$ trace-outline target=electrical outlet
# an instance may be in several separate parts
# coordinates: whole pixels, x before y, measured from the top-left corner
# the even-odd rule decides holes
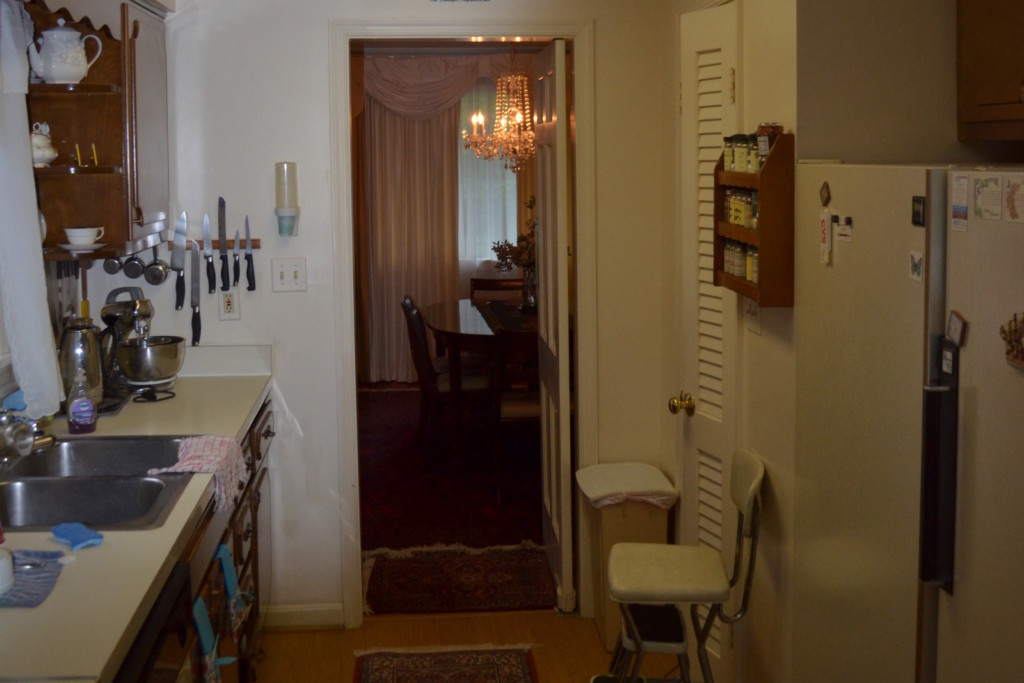
[[[306,291],[307,287],[306,270],[306,260],[303,256],[294,258],[276,258],[271,260],[272,284],[272,291],[277,292],[300,291]]]
[[[235,290],[231,290],[226,292],[220,292],[219,320],[240,320],[240,298]]]

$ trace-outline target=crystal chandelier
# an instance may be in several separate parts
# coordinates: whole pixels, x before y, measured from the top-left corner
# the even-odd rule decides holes
[[[495,122],[492,134],[486,135],[483,113],[478,111],[471,118],[473,129],[472,135],[463,130],[464,148],[473,150],[479,158],[490,160],[497,158],[504,161],[506,169],[518,174],[522,168],[522,164],[535,154],[536,149],[529,95],[529,80],[524,74],[512,74],[498,77],[496,91]]]

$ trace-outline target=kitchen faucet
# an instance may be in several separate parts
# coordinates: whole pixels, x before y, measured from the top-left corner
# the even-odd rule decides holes
[[[2,430],[3,443],[0,452],[0,470],[6,469],[9,464],[20,457],[49,448],[55,443],[55,436],[43,432],[38,422],[26,422],[19,419],[9,410],[0,410],[0,430]]]

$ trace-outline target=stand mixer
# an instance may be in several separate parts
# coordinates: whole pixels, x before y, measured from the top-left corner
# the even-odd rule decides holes
[[[152,303],[145,297],[140,287],[122,287],[110,291],[101,310],[101,320],[106,326],[100,336],[100,343],[105,387],[123,383],[115,360],[117,348],[121,341],[126,340],[133,331],[138,338],[148,338],[150,325],[154,313]],[[118,297],[126,292],[130,296],[128,301],[117,301]]]
[[[153,306],[139,287],[125,287],[111,290],[101,311],[101,319],[106,326],[100,337],[103,360],[104,385],[108,387],[132,387],[150,394],[157,388],[167,388],[172,384],[184,360],[184,338],[178,336],[150,335],[150,326],[154,313]],[[128,300],[118,300],[122,294],[128,294]]]

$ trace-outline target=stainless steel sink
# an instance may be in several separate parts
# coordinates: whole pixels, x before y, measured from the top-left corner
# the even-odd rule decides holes
[[[49,529],[62,522],[80,522],[93,529],[145,529],[161,527],[192,476],[178,473],[154,476],[38,477],[0,481],[0,521],[5,529],[13,530]]]
[[[158,437],[115,437],[70,439],[57,442],[54,446],[41,453],[21,457],[0,473],[0,477],[14,479],[32,477],[82,477],[120,475],[146,475],[150,469],[167,467],[176,463],[181,438],[162,436]]]

